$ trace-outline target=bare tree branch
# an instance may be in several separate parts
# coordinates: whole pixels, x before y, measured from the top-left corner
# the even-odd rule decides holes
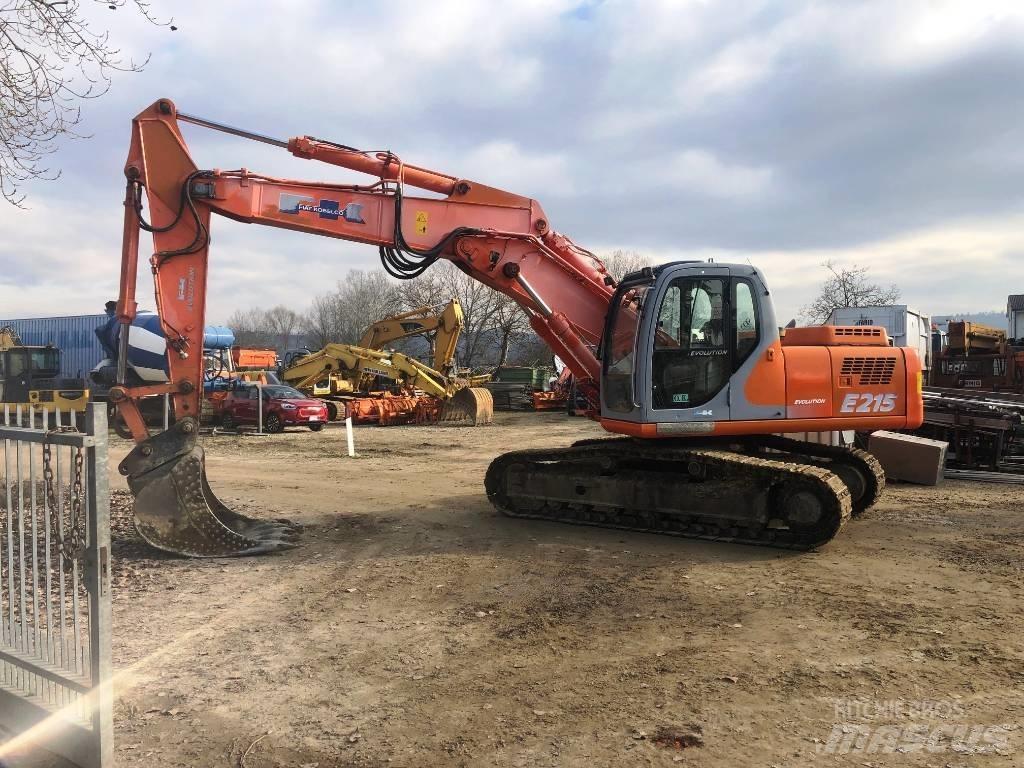
[[[828,260],[822,265],[829,273],[821,288],[819,295],[808,305],[801,310],[801,316],[808,322],[816,324],[826,324],[834,309],[850,307],[880,306],[892,304],[899,300],[902,291],[895,285],[885,287],[870,281],[868,268],[854,264],[848,267],[839,266]]]
[[[635,251],[618,249],[609,253],[601,254],[600,258],[609,273],[618,283],[625,275],[653,265],[653,260]]]
[[[366,327],[400,311],[402,307],[402,297],[399,285],[381,269],[366,271],[350,269],[332,292],[315,297],[306,319],[306,327],[314,345],[323,346],[329,343],[357,343]]]
[[[108,30],[96,31],[86,17],[81,0],[0,0],[0,193],[11,205],[22,206],[26,195],[20,190],[23,183],[33,178],[56,179],[60,173],[47,165],[46,158],[56,150],[59,140],[64,136],[81,137],[76,131],[81,119],[80,101],[100,97],[109,90],[115,72],[139,72],[147,62],[125,61],[110,39]],[[172,20],[160,21],[152,13],[148,0],[85,0],[87,6],[105,6],[111,10],[129,7],[149,22],[175,30]]]

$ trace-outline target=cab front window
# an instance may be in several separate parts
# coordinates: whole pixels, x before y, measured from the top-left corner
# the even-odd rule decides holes
[[[653,407],[657,409],[692,408],[707,402],[725,386],[731,373],[730,341],[727,335],[726,311],[728,282],[721,278],[686,277],[673,280],[664,294],[658,314],[658,323],[654,333],[652,367],[653,380],[652,393]]]

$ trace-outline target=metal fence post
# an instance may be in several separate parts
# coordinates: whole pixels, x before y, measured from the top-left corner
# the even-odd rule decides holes
[[[16,422],[0,425],[0,440],[4,448],[4,488],[0,494],[0,655],[0,726],[29,743],[35,743],[83,768],[108,768],[113,765],[109,500],[106,410],[93,402],[79,423],[86,431],[49,429],[49,414],[43,409],[41,426],[22,424],[21,411],[15,408]],[[42,453],[42,477],[35,469]],[[73,410],[68,416],[73,429],[76,419]],[[59,412],[54,414],[56,425],[62,423]]]
[[[263,398],[262,394],[263,390],[263,386],[262,382],[256,382],[256,386],[258,391],[258,425],[257,434],[263,434]]]
[[[108,429],[106,409],[101,404],[92,403],[87,407],[85,433],[97,437],[94,447],[87,452],[87,480],[89,559],[87,563],[87,586],[89,594],[90,667],[93,687],[96,698],[92,714],[92,721],[98,752],[96,765],[101,766],[113,766],[113,704],[111,650],[112,613],[110,589],[111,585],[109,488],[107,442]]]

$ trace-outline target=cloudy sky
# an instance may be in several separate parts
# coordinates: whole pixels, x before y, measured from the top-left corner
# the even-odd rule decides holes
[[[390,148],[410,162],[538,198],[554,226],[591,250],[632,249],[662,260],[709,257],[750,262],[762,268],[774,289],[779,319],[791,317],[812,298],[825,260],[868,265],[878,281],[900,285],[906,302],[932,313],[1003,309],[1007,293],[1024,293],[1024,2],[972,0],[618,2],[614,0],[343,2],[260,0],[151,0],[155,13],[173,14],[178,31],[152,26],[123,11],[89,10],[128,56],[151,59],[142,73],[117,75],[110,94],[83,107],[83,128],[92,138],[65,142],[53,160],[64,172],[60,181],[30,184],[27,212],[0,203],[0,317],[96,312],[117,291],[124,167],[131,117],[159,97],[170,97],[184,111],[282,138],[309,134],[368,149]],[[237,308],[281,303],[300,310],[350,268],[376,267],[375,249],[217,219],[213,232],[209,320],[223,320]],[[246,168],[311,180],[340,178],[338,170],[293,158],[286,151],[187,126],[183,128],[199,167]],[[149,296],[150,278],[142,274],[140,295]]]

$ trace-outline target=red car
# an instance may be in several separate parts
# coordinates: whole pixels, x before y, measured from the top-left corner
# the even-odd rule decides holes
[[[262,415],[264,431],[275,433],[282,432],[286,426],[305,426],[314,431],[322,430],[328,420],[328,409],[323,401],[310,398],[290,386],[280,385],[264,385],[262,389],[263,396]],[[222,426],[229,429],[241,424],[257,424],[259,415],[259,388],[254,385],[233,390],[225,400],[221,418]]]

